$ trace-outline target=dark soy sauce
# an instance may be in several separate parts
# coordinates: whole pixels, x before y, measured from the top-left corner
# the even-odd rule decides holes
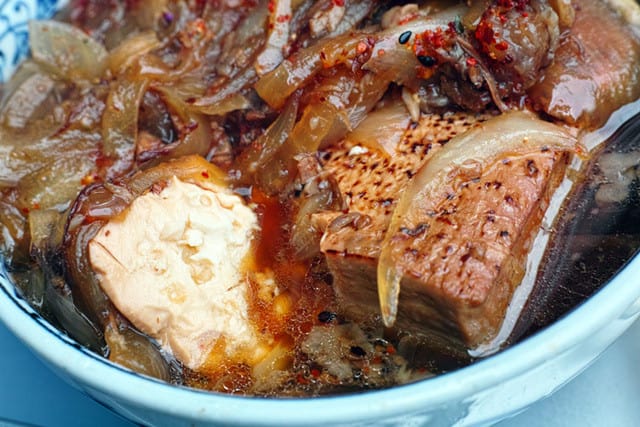
[[[549,244],[545,257],[546,261],[539,272],[536,286],[516,330],[515,335],[528,336],[559,319],[578,306],[604,286],[639,250],[640,241],[640,114],[636,114],[612,135],[587,168],[584,181],[578,184],[574,193],[564,207],[559,220],[554,227],[554,236]]]

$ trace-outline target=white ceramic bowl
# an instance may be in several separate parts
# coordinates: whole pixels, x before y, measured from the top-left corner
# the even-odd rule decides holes
[[[153,425],[243,425],[252,426],[265,425],[280,426],[293,425],[316,426],[361,425],[423,425],[438,426],[490,424],[521,411],[529,405],[554,392],[590,364],[633,323],[640,313],[640,258],[636,257],[601,290],[575,310],[549,327],[505,351],[465,368],[424,381],[389,389],[342,396],[307,399],[271,399],[238,397],[209,393],[170,385],[139,375],[113,364],[86,350],[57,330],[35,312],[16,292],[4,271],[0,271],[0,320],[55,371],[66,380],[116,412],[135,422]],[[0,30],[0,59],[3,75],[7,75],[24,49],[26,37],[25,17],[47,17],[64,2],[7,1],[0,4],[0,25],[5,25],[4,33]]]

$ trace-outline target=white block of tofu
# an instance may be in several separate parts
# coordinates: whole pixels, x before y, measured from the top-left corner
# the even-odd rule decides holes
[[[117,308],[136,327],[157,340],[179,360],[192,370],[202,366],[219,338],[223,338],[224,350],[228,359],[242,362],[258,343],[257,335],[248,315],[248,280],[243,272],[243,262],[249,253],[252,236],[258,227],[256,214],[236,195],[227,189],[208,184],[206,189],[194,184],[183,182],[174,177],[160,193],[149,192],[135,199],[128,209],[105,225],[89,243],[90,261],[103,289]]]

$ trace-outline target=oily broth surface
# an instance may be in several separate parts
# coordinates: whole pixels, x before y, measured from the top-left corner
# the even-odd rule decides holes
[[[600,149],[586,169],[585,175],[563,207],[562,212],[553,230],[553,238],[550,242],[545,255],[545,261],[540,270],[532,299],[537,299],[544,303],[528,314],[521,320],[520,329],[528,336],[564,316],[598,291],[640,250],[640,194],[639,165],[636,159],[640,154],[640,115],[635,115],[619,128]],[[614,190],[614,196],[609,195]]]

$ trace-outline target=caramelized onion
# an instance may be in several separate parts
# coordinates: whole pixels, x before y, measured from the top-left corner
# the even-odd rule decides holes
[[[569,28],[572,26],[575,19],[575,11],[572,4],[572,0],[550,0],[549,3],[558,16],[558,20],[561,28]]]
[[[481,171],[505,156],[530,153],[544,149],[563,151],[574,151],[577,147],[576,139],[559,126],[541,120],[525,112],[512,112],[498,116],[451,140],[426,163],[422,166],[404,191],[395,208],[381,248],[377,272],[378,290],[383,320],[386,326],[393,326],[397,313],[401,280],[404,273],[395,260],[401,255],[394,251],[394,240],[402,227],[412,229],[417,226],[414,218],[417,213],[427,211],[434,207],[427,204],[435,198],[425,196],[432,194],[442,194],[443,199],[449,193],[455,193],[455,178],[468,170]]]
[[[396,147],[399,143],[404,135],[411,121],[411,117],[408,112],[404,104],[399,102],[395,102],[371,112],[352,132],[347,135],[346,139],[356,145],[360,145],[377,150],[388,155],[394,154]]]
[[[320,85],[312,89],[305,95],[313,100],[305,109],[302,116],[295,126],[291,134],[291,143],[295,148],[295,153],[312,152],[337,142],[363,121],[368,113],[380,99],[387,89],[389,81],[370,73],[355,74],[344,70],[337,70],[334,74],[323,79]]]
[[[355,57],[358,43],[367,43],[367,34],[358,35],[346,34],[330,39],[321,41],[297,53],[292,57],[287,59],[272,71],[261,77],[255,85],[256,90],[262,99],[275,109],[280,109],[284,104],[287,98],[297,89],[308,83],[313,76],[323,68],[328,68]]]
[[[143,79],[132,79],[124,76],[117,80],[111,90],[108,97],[105,111],[102,120],[103,154],[113,161],[112,172],[110,176],[118,176],[132,167],[135,157],[135,147],[138,131],[138,117],[139,107],[150,81]]]
[[[126,367],[138,373],[160,379],[169,382],[171,378],[169,365],[156,345],[155,345],[146,337],[126,326],[121,329],[114,322],[106,327],[104,336],[109,349],[109,360],[113,362]]]
[[[291,166],[287,160],[293,161],[293,153],[287,155],[282,152],[289,138],[296,119],[298,108],[298,100],[295,96],[291,98],[282,112],[258,140],[253,143],[251,147],[244,152],[239,162],[239,170],[244,173],[240,178],[244,183],[259,181],[266,192],[274,192],[283,185],[283,181],[288,181],[287,173],[282,173],[281,168],[288,171]],[[275,177],[267,176],[268,170],[275,174]]]
[[[38,62],[44,65],[52,72],[71,81],[79,79],[92,80],[101,77],[107,65],[107,52],[104,47],[79,29],[70,25],[56,21],[30,21],[29,28],[30,44],[33,58]]]
[[[111,51],[107,59],[108,67],[114,75],[116,75],[127,69],[131,65],[141,56],[159,47],[160,44],[154,31],[147,31],[130,37],[124,41]]]

